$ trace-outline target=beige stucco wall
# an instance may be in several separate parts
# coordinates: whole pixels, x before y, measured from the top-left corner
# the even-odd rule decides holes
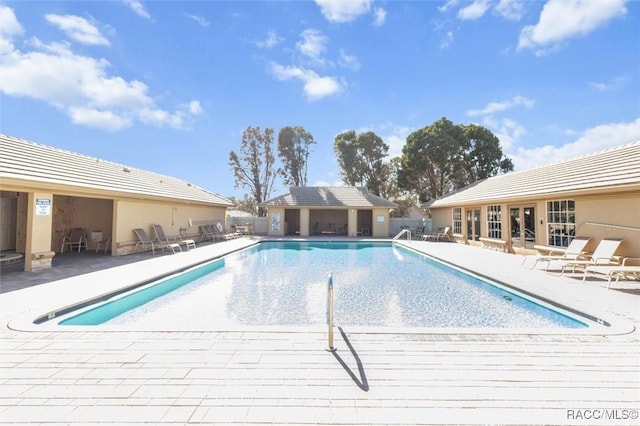
[[[114,252],[118,255],[130,253],[133,249],[137,239],[133,232],[134,228],[143,228],[153,240],[154,236],[151,225],[158,224],[162,226],[166,236],[180,236],[180,228],[185,228],[190,237],[196,237],[200,235],[198,223],[220,221],[224,226],[226,207],[191,205],[167,202],[120,200],[116,200],[114,206],[114,221],[115,237],[112,244]],[[193,226],[189,227],[189,218],[191,218]]]
[[[624,238],[625,242],[620,249],[620,255],[640,257],[640,192],[616,196],[591,197],[576,199],[576,209],[577,235],[592,237],[598,241],[604,238]],[[622,226],[635,229],[636,230],[606,226],[594,225],[595,223]]]
[[[390,238],[389,217],[389,208],[373,208],[372,236],[378,238]]]

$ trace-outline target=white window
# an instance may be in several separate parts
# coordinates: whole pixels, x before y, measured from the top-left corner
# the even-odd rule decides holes
[[[574,200],[559,200],[547,202],[547,220],[548,242],[549,246],[567,247],[575,236],[575,204]]]
[[[460,208],[454,208],[453,211],[453,233],[456,234],[462,234],[462,209]]]
[[[501,205],[489,205],[487,208],[487,229],[489,238],[501,239]]]

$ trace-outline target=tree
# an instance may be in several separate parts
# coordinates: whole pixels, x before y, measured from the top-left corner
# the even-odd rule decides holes
[[[448,119],[442,118],[432,124],[416,131],[408,136],[401,158],[401,169],[398,174],[398,187],[405,189],[413,189],[418,193],[420,201],[426,201],[434,199],[479,180],[504,172],[513,170],[513,162],[508,158],[504,157],[497,137],[484,127],[473,125],[455,125]]]
[[[388,177],[389,171],[384,159],[388,154],[389,146],[378,136],[373,132],[367,132],[356,135],[356,131],[347,131],[336,136],[334,143],[334,149],[341,171],[342,179],[346,184],[354,186],[365,186],[370,193],[380,196]]]
[[[243,132],[239,155],[232,150],[229,155],[229,164],[232,168],[235,178],[235,188],[243,187],[249,190],[257,205],[269,198],[277,175],[279,171],[274,168],[275,158],[273,154],[273,128],[266,128],[263,133],[259,127],[249,127]],[[259,215],[264,216],[267,212],[260,209]]]
[[[245,193],[241,200],[237,199],[233,196],[227,197],[234,205],[235,209],[242,211],[251,213],[254,215],[258,215],[259,211],[258,207],[254,198]]]
[[[282,174],[285,185],[298,186],[305,186],[307,183],[307,163],[310,145],[315,144],[313,136],[302,127],[298,126],[296,127],[286,126],[280,130],[278,137],[278,155],[283,164]]]

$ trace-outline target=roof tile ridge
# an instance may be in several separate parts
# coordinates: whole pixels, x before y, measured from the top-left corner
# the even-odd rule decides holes
[[[136,171],[142,173],[185,183],[188,186],[198,189],[202,191],[222,198],[226,200],[226,198],[218,194],[203,188],[195,184],[180,178],[175,177],[152,171],[146,170],[136,167],[84,154],[57,147],[36,142],[27,139],[15,137],[0,133],[0,138],[11,139],[15,141],[22,142],[48,149],[55,150],[62,153],[70,154],[74,156],[105,164],[109,164],[118,167],[122,167],[123,171],[128,172]]]

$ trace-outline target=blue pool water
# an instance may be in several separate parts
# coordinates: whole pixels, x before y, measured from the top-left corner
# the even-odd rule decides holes
[[[332,270],[334,286],[334,318],[337,325],[388,327],[478,327],[501,328],[586,328],[585,323],[472,276],[393,243],[310,242],[263,242],[251,248],[235,253],[183,274],[111,301],[61,321],[62,325],[120,324],[175,328],[193,328],[247,325],[309,325],[326,324],[327,274]]]

